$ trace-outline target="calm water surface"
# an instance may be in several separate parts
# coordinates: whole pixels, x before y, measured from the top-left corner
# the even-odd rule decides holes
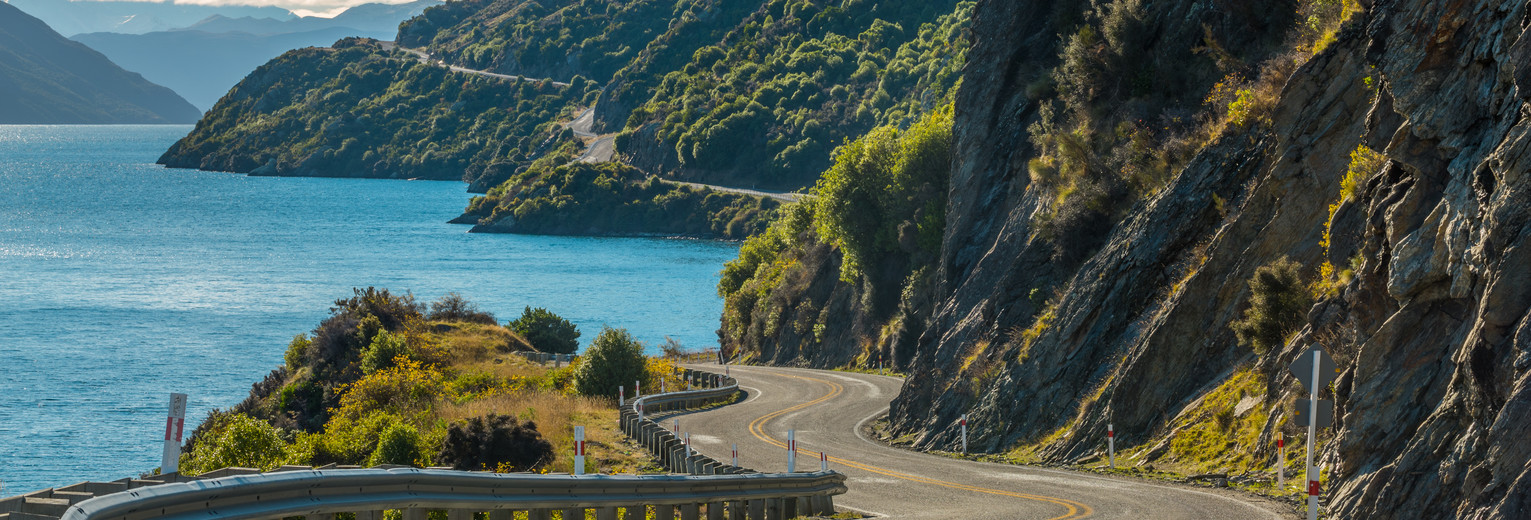
[[[689,240],[579,238],[467,234],[467,226],[447,225],[469,199],[462,183],[254,177],[163,168],[151,163],[190,126],[0,126],[0,463],[1,497],[84,480],[115,480],[157,467],[169,391],[190,393],[187,430],[211,408],[231,406],[245,397],[251,385],[277,366],[292,335],[310,331],[352,287],[376,286],[412,292],[425,301],[455,290],[506,321],[527,305],[546,307],[578,324],[586,342],[605,324],[626,328],[653,346],[668,335],[694,347],[713,346],[722,304],[714,292],[721,264],[737,254],[737,244]]]

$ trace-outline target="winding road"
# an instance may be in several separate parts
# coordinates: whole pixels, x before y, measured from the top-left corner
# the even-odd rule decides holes
[[[728,462],[731,444],[737,443],[742,466],[768,472],[786,471],[786,430],[795,429],[799,448],[797,470],[818,470],[820,450],[828,454],[829,468],[849,475],[849,493],[837,498],[837,506],[874,516],[904,519],[1034,519],[1038,520],[1093,519],[1271,519],[1295,518],[1280,505],[1231,491],[1197,488],[1063,470],[967,461],[889,447],[864,436],[861,426],[883,415],[902,384],[901,379],[873,375],[775,367],[731,366],[729,370],[748,394],[743,402],[705,411],[653,417],[668,426],[677,418],[697,449],[718,460]],[[718,365],[691,365],[697,369],[722,372]]]

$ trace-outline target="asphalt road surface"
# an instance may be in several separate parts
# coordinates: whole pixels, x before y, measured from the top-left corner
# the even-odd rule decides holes
[[[827,453],[830,469],[847,474],[849,493],[836,498],[837,507],[859,511],[874,516],[907,519],[1271,519],[1294,518],[1279,505],[1225,490],[1210,490],[1069,471],[958,460],[885,446],[860,434],[862,425],[882,415],[902,384],[900,379],[873,375],[788,368],[731,366],[729,370],[748,394],[742,402],[705,411],[653,417],[667,427],[677,418],[697,450],[727,464],[733,443],[738,445],[740,465],[765,472],[786,471],[785,432],[794,428],[799,448],[797,470],[817,471],[820,451]],[[722,372],[718,365],[692,365],[698,369]]]

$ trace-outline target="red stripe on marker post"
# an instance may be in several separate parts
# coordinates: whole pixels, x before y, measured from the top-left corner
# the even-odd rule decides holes
[[[175,417],[167,417],[164,438],[165,441],[170,441],[175,440],[173,434]]]
[[[1313,496],[1319,496],[1321,487],[1319,481],[1309,481],[1308,495]]]

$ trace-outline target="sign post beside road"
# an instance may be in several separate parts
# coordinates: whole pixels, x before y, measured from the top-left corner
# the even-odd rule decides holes
[[[1292,363],[1289,368],[1309,393],[1309,399],[1298,399],[1296,420],[1307,427],[1307,439],[1305,469],[1307,484],[1307,520],[1317,520],[1318,496],[1320,492],[1320,475],[1314,464],[1314,445],[1317,427],[1332,425],[1333,415],[1332,403],[1319,399],[1319,391],[1335,378],[1335,365],[1323,349],[1322,345],[1315,343]]]
[[[172,393],[167,417],[162,455],[161,474],[177,473],[187,402],[187,394],[181,393]]]

